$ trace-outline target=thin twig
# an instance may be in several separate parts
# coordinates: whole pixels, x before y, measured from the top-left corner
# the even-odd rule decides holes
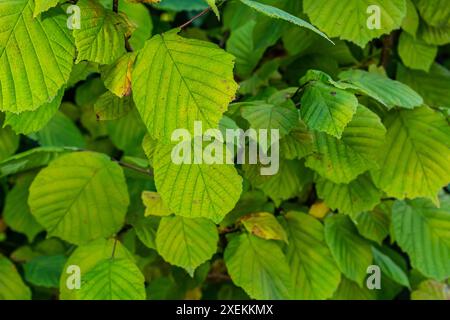
[[[114,259],[115,255],[116,248],[118,240],[116,239],[114,239],[113,249],[112,252],[111,259]]]
[[[116,162],[121,166],[138,172],[151,176],[153,176],[153,174],[151,170],[147,169],[132,165],[132,164],[119,160],[113,159]]]
[[[181,29],[183,29],[188,26],[194,21],[207,13],[212,9],[209,7],[207,8],[201,12],[185,23],[182,25],[178,27]]]

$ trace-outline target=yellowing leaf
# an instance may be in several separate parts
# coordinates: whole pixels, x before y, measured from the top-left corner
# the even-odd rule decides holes
[[[249,232],[258,237],[265,239],[281,240],[287,242],[288,242],[286,233],[273,214],[265,212],[261,212],[259,213],[255,213],[246,216],[241,219],[242,223],[247,230]]]
[[[146,208],[145,212],[145,216],[167,216],[171,214],[171,212],[164,204],[160,196],[157,192],[144,191],[142,194],[142,200]]]

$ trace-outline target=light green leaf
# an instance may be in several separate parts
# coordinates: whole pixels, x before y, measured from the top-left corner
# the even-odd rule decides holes
[[[339,74],[339,78],[343,81],[351,84],[361,89],[363,93],[383,104],[389,109],[391,109],[396,106],[408,109],[412,109],[423,104],[423,99],[416,92],[406,85],[394,80],[392,80],[380,74],[367,72],[360,70],[348,70],[350,71],[345,71]]]
[[[306,86],[301,101],[301,106],[300,111],[302,119],[309,128],[327,133],[338,138],[340,138],[344,129],[351,120],[356,111],[358,105],[358,101],[355,95],[321,82],[313,82]]]
[[[420,39],[416,39],[412,36],[404,32],[400,35],[398,50],[400,56],[405,66],[406,66],[412,69],[424,70],[424,71],[428,72],[436,57],[437,56],[438,48],[437,46],[429,45]]]
[[[359,105],[356,113],[353,118],[344,131],[341,140],[323,133],[316,132],[315,137],[314,153],[306,158],[306,166],[316,171],[323,177],[336,183],[348,183],[367,170],[376,166],[375,160],[384,142],[385,129],[377,115],[363,106]]]
[[[13,263],[4,256],[0,255],[0,300],[31,300],[31,292],[29,288],[25,285]]]
[[[372,251],[374,260],[374,264],[380,267],[381,271],[388,277],[392,280],[410,289],[410,285],[408,275],[396,264],[394,260],[375,247],[372,247]]]
[[[398,201],[393,205],[392,214],[393,231],[397,242],[402,249],[407,252],[411,260],[412,266],[425,275],[440,281],[450,277],[450,236],[450,208],[448,205],[440,209],[434,206],[429,200],[423,199],[417,199],[410,201]]]
[[[175,216],[163,217],[160,222],[156,236],[156,245],[158,253],[168,262],[174,265],[184,268],[192,277],[196,268],[212,257],[217,250],[217,244],[219,240],[218,232],[214,223],[209,220],[201,218],[193,219]]]
[[[318,34],[332,42],[325,34],[315,27],[309,23],[278,8],[250,0],[240,0],[241,2],[255,10],[263,14],[275,19],[279,19],[296,25],[300,27],[306,28]]]
[[[345,276],[354,281],[361,287],[366,276],[366,270],[368,266],[372,264],[373,255],[372,255],[370,243],[359,235],[357,229],[349,218],[342,214],[329,217],[325,220],[325,239],[330,249],[332,254],[340,269],[345,275]]]
[[[242,189],[242,179],[238,174],[234,166],[230,164],[186,164],[175,164],[171,157],[173,145],[158,144],[153,160],[156,186],[164,202],[174,213],[181,216],[193,218],[198,217],[209,218],[218,224],[231,209],[232,209],[239,199]]]
[[[112,239],[107,240],[103,239],[99,239],[89,243],[89,244],[79,246],[71,255],[67,261],[60,279],[60,300],[80,300],[80,290],[72,290],[68,288],[68,283],[72,284],[71,280],[73,273],[66,271],[70,271],[69,267],[74,265],[79,267],[81,272],[81,286],[84,281],[84,278],[87,273],[100,263],[106,259],[111,259],[114,251],[114,259],[133,259],[132,255],[119,241]]]
[[[145,216],[167,216],[171,214],[170,210],[166,207],[162,200],[160,195],[157,192],[145,191],[143,192],[142,193],[142,201],[146,208],[145,211]]]
[[[254,299],[265,300],[275,300],[290,299],[292,290],[292,282],[290,269],[285,256],[279,246],[273,240],[265,240],[249,234],[244,233],[231,239],[226,248],[224,254],[225,263],[229,273],[235,285],[242,287],[249,296]]]
[[[288,242],[286,231],[283,228],[273,214],[266,212],[260,212],[258,213],[253,213],[242,218],[241,221],[243,225],[249,233],[266,240],[282,240]]]
[[[450,151],[449,147],[450,135],[450,128],[446,120],[441,114],[426,107],[422,107],[412,110],[397,110],[388,114],[384,120],[387,131],[386,141],[378,154],[379,168],[372,170],[372,176],[375,184],[390,196],[400,199],[422,197],[426,197],[438,202],[437,195],[440,189],[450,181]]]
[[[44,104],[53,100],[62,86],[68,81],[72,69],[75,52],[75,48],[69,30],[66,25],[67,16],[55,9],[50,16],[33,18],[34,0],[2,0],[0,4],[0,25],[2,29],[0,36],[0,81],[2,90],[0,90],[0,110],[18,113],[28,110],[34,110]]]
[[[73,34],[78,53],[76,63],[85,60],[102,64],[110,64],[126,53],[125,46],[125,42],[126,24],[128,23],[123,16],[117,14],[105,8],[100,4],[94,1],[86,0],[78,0],[77,5],[80,9],[80,24],[81,28],[73,30]]]
[[[398,80],[403,82],[408,85],[422,95],[427,105],[438,108],[441,107],[450,109],[450,71],[440,64],[434,63],[431,67],[429,72],[419,71],[409,69],[400,64],[398,66],[397,76]]]
[[[134,50],[140,50],[144,45],[145,41],[151,37],[153,28],[153,24],[149,10],[144,4],[140,3],[132,3],[127,0],[119,0],[119,11],[124,12],[134,28],[130,37],[129,42],[131,46]]]
[[[220,15],[216,2],[216,0],[206,0],[206,1],[213,11],[219,20],[220,20]]]
[[[55,7],[58,3],[61,3],[65,1],[61,0],[35,0],[35,3],[33,17],[37,17],[40,14],[47,11],[51,8]]]
[[[30,188],[30,194],[28,202],[33,215],[37,220],[48,232],[49,236],[57,236],[67,241],[77,244],[82,244],[94,239],[110,236],[119,230],[123,224],[127,208],[129,204],[129,197],[122,169],[105,155],[91,152],[80,152],[66,155],[55,160],[38,174]]]
[[[106,88],[115,95],[119,97],[129,96],[131,93],[131,82],[132,70],[136,57],[136,53],[134,52],[132,53],[128,53],[122,56],[116,61],[113,64],[104,66],[100,68],[101,76]]]
[[[304,0],[304,10],[310,18],[312,23],[316,25],[330,37],[340,37],[340,39],[352,41],[361,47],[364,47],[371,40],[399,28],[406,14],[406,7],[405,0],[350,0],[346,1],[336,0]],[[373,13],[367,11],[370,6],[378,6],[380,10],[380,28],[369,28],[368,24]]]
[[[450,290],[449,286],[444,283],[440,283],[436,281],[432,280],[427,280],[422,282],[416,290],[411,293],[411,300],[446,300],[446,301],[450,300]]]
[[[6,159],[15,153],[19,146],[19,141],[20,137],[13,132],[10,127],[6,127],[4,128],[0,128],[0,161],[2,161]]]
[[[141,272],[131,259],[118,258],[109,258],[101,261],[84,275],[79,294],[80,300],[145,300],[146,296],[144,283],[145,279]]]
[[[164,34],[155,36],[147,42],[145,46],[139,54],[133,72],[133,97],[140,114],[152,137],[168,141],[173,131],[179,128],[184,128],[193,133],[194,120],[202,121],[204,130],[211,128],[217,128],[223,113],[234,98],[237,88],[233,78],[233,57],[212,43],[205,42],[193,39],[185,39],[177,35],[176,30]]]
[[[380,201],[382,194],[383,193],[376,188],[368,174],[364,174],[347,184],[337,184],[322,178],[317,179],[316,187],[319,198],[324,200],[327,205],[334,210],[350,215],[351,217],[355,217],[362,212],[372,210]]]
[[[53,255],[51,256],[43,256],[37,257],[28,262],[24,265],[25,279],[34,285],[47,288],[57,288],[59,285],[59,280],[63,270],[65,264],[67,259],[64,255]]]
[[[52,101],[41,106],[37,109],[33,111],[25,111],[19,114],[17,114],[10,112],[6,112],[5,120],[3,125],[10,125],[13,130],[18,134],[28,134],[39,131],[41,129],[48,123],[55,114],[60,106],[65,91],[61,89],[56,97]]]
[[[15,231],[23,233],[27,236],[29,242],[31,243],[37,234],[43,230],[43,228],[31,214],[27,202],[29,194],[28,190],[34,177],[33,175],[27,175],[19,178],[13,189],[8,192],[5,200],[5,204],[2,215],[6,224]]]
[[[290,212],[284,216],[284,225],[288,233],[289,243],[286,254],[294,282],[293,298],[310,300],[327,299],[331,297],[338,286],[341,278],[341,274],[325,242],[323,225],[319,221],[312,217],[302,213],[296,212]]]
[[[407,32],[411,35],[415,37],[420,23],[419,15],[414,4],[411,0],[406,0],[407,10],[406,16],[402,24],[402,29]]]

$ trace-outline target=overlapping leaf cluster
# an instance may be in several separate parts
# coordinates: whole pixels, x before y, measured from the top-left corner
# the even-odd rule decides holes
[[[450,95],[450,9],[445,0],[228,0],[224,1],[202,0],[79,0],[75,3],[58,0],[4,0],[0,2],[0,208],[0,299],[58,298],[63,299],[249,299],[448,299],[450,268],[450,130],[449,121]],[[280,165],[277,175],[261,176],[261,164],[175,164],[172,160],[172,132],[180,127],[194,133],[194,121],[201,121],[203,129],[278,129],[280,134]],[[368,266],[376,265],[382,271],[381,290],[369,290],[366,284]],[[368,6],[380,8],[380,29],[367,28]],[[74,290],[69,266],[79,266],[82,286]],[[79,8],[80,28],[71,28],[68,23]],[[210,6],[215,15],[196,15]]]

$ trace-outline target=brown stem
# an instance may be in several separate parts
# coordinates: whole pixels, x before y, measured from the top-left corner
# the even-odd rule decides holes
[[[112,10],[116,13],[118,13],[119,1],[120,0],[113,0],[113,6]]]
[[[142,168],[137,166],[135,166],[129,163],[124,162],[120,160],[117,160],[113,159],[121,166],[135,171],[151,176],[153,176],[153,174],[151,170]]]
[[[194,21],[207,13],[212,9],[209,7],[207,8],[201,12],[185,23],[178,28],[182,29],[188,26]]]

